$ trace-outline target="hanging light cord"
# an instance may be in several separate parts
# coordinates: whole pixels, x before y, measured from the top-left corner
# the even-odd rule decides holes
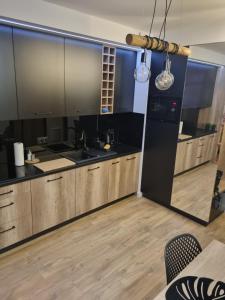
[[[149,32],[149,38],[151,35],[153,26],[156,10],[157,4],[157,0],[155,0],[154,5],[153,13],[152,18],[152,19]]]
[[[164,29],[164,33],[163,40],[165,40],[166,31],[167,19],[168,14],[172,3],[172,0],[170,0],[169,5],[168,4],[167,0],[166,1],[166,6],[164,19],[159,35],[159,40],[161,37],[162,32]]]

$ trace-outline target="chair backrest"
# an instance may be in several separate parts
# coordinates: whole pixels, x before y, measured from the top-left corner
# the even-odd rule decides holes
[[[198,241],[195,237],[190,234],[184,234],[177,236],[168,242],[165,248],[165,263],[166,269],[167,283],[171,282],[196,256],[202,252],[202,249]]]

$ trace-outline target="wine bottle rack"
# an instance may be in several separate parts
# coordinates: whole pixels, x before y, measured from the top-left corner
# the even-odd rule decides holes
[[[116,52],[116,48],[109,46],[103,45],[102,50],[102,74],[101,93],[101,97],[100,114],[111,114],[113,113],[114,101],[114,94],[115,74]]]

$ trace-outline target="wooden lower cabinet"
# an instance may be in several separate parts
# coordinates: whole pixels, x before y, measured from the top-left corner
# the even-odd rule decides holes
[[[178,143],[177,148],[175,168],[174,175],[178,174],[211,160],[214,159],[216,149],[217,139],[217,135],[216,133],[214,134],[208,135],[198,138]]]
[[[120,185],[119,183],[120,191],[120,198],[131,194],[137,192],[138,187],[139,171],[140,159],[140,155],[141,154],[138,153],[130,155],[121,158],[121,168]]]
[[[79,168],[76,171],[76,215],[79,215],[94,209],[108,203],[108,166],[109,162],[108,161],[102,162]]]
[[[184,168],[184,163],[186,152],[186,142],[181,142],[177,144],[176,159],[175,165],[175,169],[174,173],[175,175],[179,173],[183,172]]]
[[[138,153],[90,165],[67,171],[61,172],[31,180],[0,188],[0,249],[1,249],[25,239],[74,217],[85,213],[113,201],[129,195],[137,191],[138,186],[140,154]]]
[[[76,213],[75,198],[75,170],[71,170],[39,178],[31,181],[32,205],[33,227],[33,234],[37,233],[54,226],[74,217],[75,217]]]
[[[31,215],[31,200],[30,181],[27,181],[20,183],[0,188],[0,225],[3,224],[10,222],[10,221],[18,219],[24,216]]]
[[[121,160],[120,158],[116,158],[118,159],[110,160],[109,163],[109,170],[108,189],[108,202],[111,202],[120,198],[121,198],[121,193],[120,184],[122,175]]]
[[[0,249],[4,248],[15,243],[23,240],[31,236],[32,236],[32,217],[30,213],[29,215],[25,216],[22,218],[5,223],[0,225]]]
[[[127,156],[117,159],[109,161],[109,181],[108,198],[108,202],[110,202],[120,198],[124,197],[133,193],[137,192],[138,186],[139,173],[140,155],[141,154],[137,153],[132,155]]]

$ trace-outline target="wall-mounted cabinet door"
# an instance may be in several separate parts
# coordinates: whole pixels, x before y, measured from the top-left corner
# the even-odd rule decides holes
[[[18,100],[19,118],[22,119],[50,117],[65,115],[64,79],[64,38],[43,33],[30,31],[21,29],[13,29],[13,33],[15,54],[15,62]]]
[[[65,39],[65,78],[66,98],[67,114],[68,116],[75,115],[86,115],[99,114],[100,110],[101,88],[102,62],[102,46],[97,44],[77,40],[69,39]]]
[[[134,90],[135,86],[134,71],[136,67],[137,53],[133,51],[122,49],[117,48],[116,52],[115,81],[115,85],[114,112],[120,113],[121,112],[133,112],[134,98]]]
[[[13,50],[12,33],[12,28],[0,25],[0,121],[5,120],[14,120],[18,118],[17,111],[17,106],[16,87],[15,81],[14,58]]]

